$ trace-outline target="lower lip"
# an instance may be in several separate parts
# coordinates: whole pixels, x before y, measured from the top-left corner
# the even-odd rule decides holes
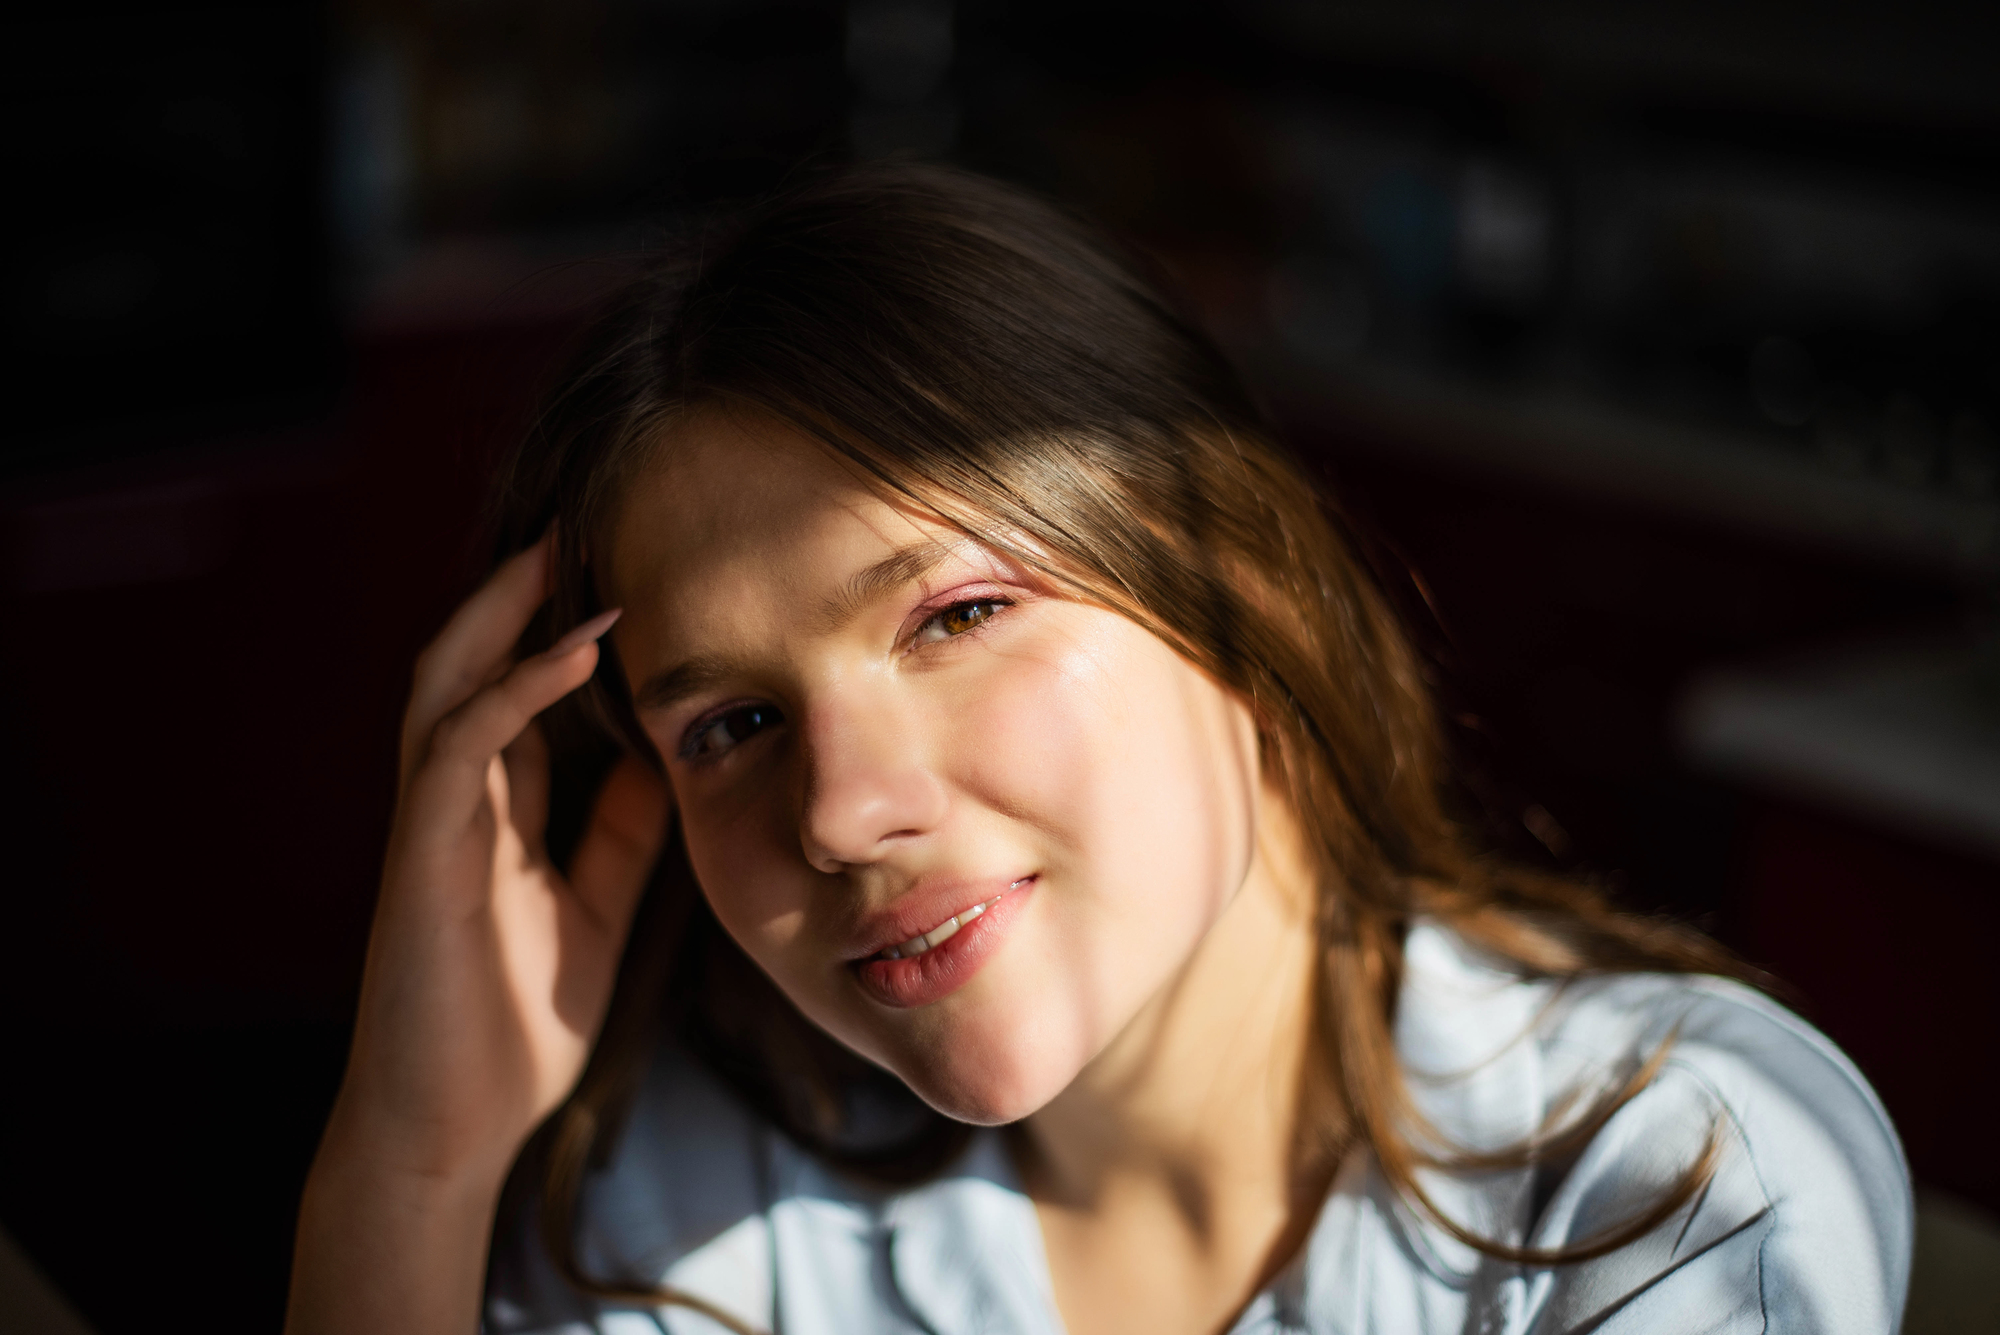
[[[935,1003],[967,983],[1002,942],[1005,934],[1038,882],[1033,878],[1002,895],[998,901],[939,945],[917,956],[899,959],[870,958],[851,965],[864,992],[883,1005],[904,1010]]]

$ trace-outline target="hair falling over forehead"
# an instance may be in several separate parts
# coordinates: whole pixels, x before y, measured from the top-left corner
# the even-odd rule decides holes
[[[1528,975],[1562,978],[1626,969],[1744,973],[1721,949],[1691,931],[1615,911],[1593,888],[1513,866],[1481,851],[1450,815],[1447,751],[1421,663],[1392,610],[1217,350],[1108,239],[1049,204],[991,181],[936,167],[884,166],[827,175],[654,258],[594,329],[501,480],[500,537],[504,555],[558,525],[557,587],[539,636],[598,610],[586,550],[599,549],[631,477],[672,447],[674,422],[691,412],[753,413],[786,422],[856,466],[889,496],[924,509],[1070,590],[1146,626],[1253,707],[1270,778],[1288,795],[1317,872],[1318,1019],[1326,1094],[1307,1132],[1329,1153],[1359,1137],[1407,1197],[1472,1246],[1521,1261],[1582,1259],[1643,1235],[1698,1191],[1705,1165],[1640,1217],[1580,1249],[1552,1257],[1479,1238],[1430,1207],[1418,1170],[1482,1170],[1534,1162],[1590,1132],[1650,1079],[1658,1056],[1621,1089],[1508,1155],[1455,1156],[1414,1110],[1390,1031],[1407,926],[1420,915],[1439,920]],[[633,935],[603,1039],[580,1086],[534,1147],[545,1237],[560,1267],[581,1287],[631,1296],[621,1277],[583,1275],[572,1242],[577,1193],[657,1042],[672,1034],[803,1145],[855,1170],[898,1181],[935,1172],[963,1143],[966,1130],[914,1104],[896,1135],[860,1142],[848,1124],[858,1088],[887,1079],[802,1019],[714,924],[676,843],[665,857]],[[573,807],[617,747],[651,754],[611,653],[584,700],[549,719],[560,806]]]

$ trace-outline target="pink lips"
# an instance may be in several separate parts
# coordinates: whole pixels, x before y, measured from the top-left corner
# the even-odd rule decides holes
[[[863,991],[882,1004],[900,1009],[917,1007],[940,1000],[968,982],[999,944],[1036,884],[1035,876],[1014,883],[980,912],[966,920],[948,938],[916,955],[889,959],[878,952],[851,964]]]

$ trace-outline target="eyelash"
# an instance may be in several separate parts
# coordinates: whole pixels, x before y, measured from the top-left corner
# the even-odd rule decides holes
[[[677,754],[682,761],[697,763],[717,757],[785,718],[774,705],[760,704],[732,704],[705,716],[689,726]],[[914,649],[924,644],[935,644],[980,633],[1002,609],[1014,605],[1011,599],[995,595],[959,599],[939,609],[924,620],[911,635],[910,648]],[[731,720],[746,715],[770,715],[769,721],[757,723],[754,733],[734,739],[730,747],[719,751],[704,749],[703,741]],[[964,629],[956,632],[947,631],[940,639],[923,639],[930,627],[939,626],[950,614],[976,608],[988,609]]]

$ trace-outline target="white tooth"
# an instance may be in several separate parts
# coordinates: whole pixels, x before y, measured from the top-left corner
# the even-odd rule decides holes
[[[943,923],[929,932],[913,937],[899,945],[886,948],[881,957],[889,959],[909,958],[924,953],[949,939],[965,926],[997,904],[1002,896],[996,896],[993,900],[975,905]]]

